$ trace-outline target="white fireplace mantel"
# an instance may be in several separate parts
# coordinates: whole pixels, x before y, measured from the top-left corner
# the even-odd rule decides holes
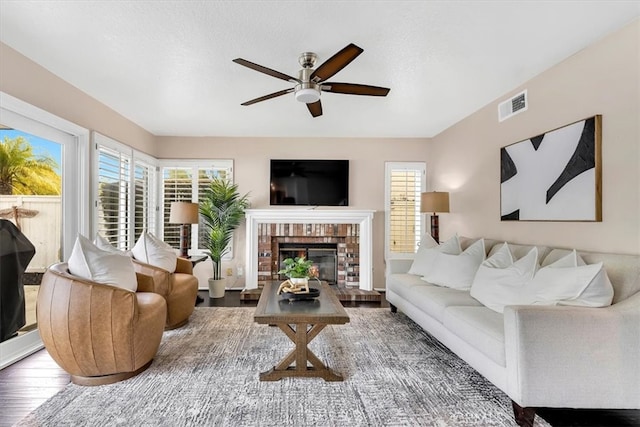
[[[246,223],[246,289],[254,289],[258,287],[258,225],[263,223],[270,224],[284,223],[343,224],[359,224],[360,228],[359,245],[359,287],[363,290],[373,290],[372,257],[372,225],[374,210],[324,209],[315,209],[303,208],[281,209],[249,209],[245,211]]]

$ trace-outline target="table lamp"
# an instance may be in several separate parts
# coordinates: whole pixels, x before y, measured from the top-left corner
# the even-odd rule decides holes
[[[436,213],[449,213],[449,192],[434,192],[427,192],[421,193],[421,213],[432,213],[431,220],[431,235],[435,241],[439,243],[439,229],[438,216]]]
[[[198,204],[189,202],[172,202],[170,208],[170,214],[169,223],[181,224],[180,243],[180,257],[188,257],[189,241],[188,237],[189,235],[189,226],[192,224],[197,224],[199,219]]]

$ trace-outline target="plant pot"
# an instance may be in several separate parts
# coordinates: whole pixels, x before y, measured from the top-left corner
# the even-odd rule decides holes
[[[290,278],[291,283],[295,285],[299,285],[303,286],[308,284],[308,278]]]
[[[309,279],[307,278],[289,278],[289,280],[292,284],[297,286],[301,289],[304,289],[308,291],[309,287],[308,288],[308,283]]]
[[[226,282],[224,278],[222,279],[216,279],[208,278],[209,290],[209,298],[223,298],[225,295],[225,286]]]

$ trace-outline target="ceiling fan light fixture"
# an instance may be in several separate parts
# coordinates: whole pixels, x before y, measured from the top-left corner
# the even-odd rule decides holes
[[[294,92],[294,97],[298,102],[305,103],[312,117],[322,117],[321,92],[330,92],[340,94],[375,96],[386,96],[390,89],[382,87],[350,83],[326,83],[329,79],[348,65],[363,52],[362,48],[351,43],[325,61],[318,67],[314,69],[318,56],[312,52],[304,52],[299,57],[299,62],[302,67],[298,72],[297,78],[240,58],[233,59],[235,63],[276,78],[295,84],[293,88],[282,90],[244,102],[240,105],[246,106],[278,97]]]
[[[295,91],[295,98],[297,101],[309,104],[310,103],[314,103],[320,100],[320,93],[317,89],[313,88],[302,88]]]

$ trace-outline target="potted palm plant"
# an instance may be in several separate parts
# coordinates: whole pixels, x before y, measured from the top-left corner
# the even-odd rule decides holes
[[[241,196],[236,185],[223,178],[214,178],[205,192],[205,197],[200,201],[199,212],[203,219],[205,228],[204,240],[208,251],[206,251],[213,263],[213,277],[209,279],[209,293],[212,298],[224,298],[225,282],[221,273],[222,267],[221,260],[227,250],[235,229],[239,226],[245,211],[249,205],[248,194]]]

